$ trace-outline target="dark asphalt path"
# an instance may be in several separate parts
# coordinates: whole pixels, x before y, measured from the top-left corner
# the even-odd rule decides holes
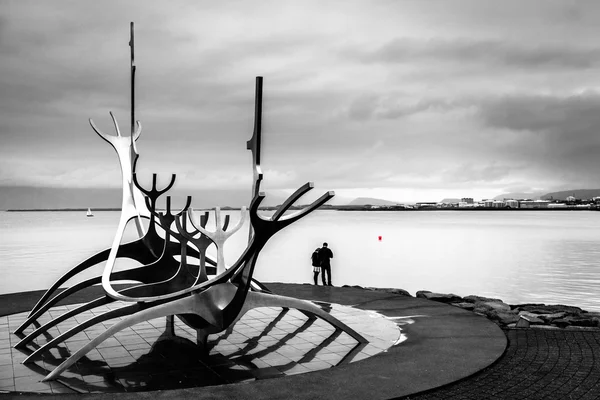
[[[476,400],[497,399],[555,399],[559,400],[576,399],[587,400],[600,399],[600,330],[587,331],[532,329],[522,330],[510,330],[506,331],[509,342],[506,352],[495,364],[466,379],[423,394],[403,397],[408,400],[463,400],[472,399]]]

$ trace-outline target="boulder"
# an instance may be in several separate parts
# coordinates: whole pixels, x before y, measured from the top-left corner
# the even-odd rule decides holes
[[[534,325],[538,324],[536,325],[544,324],[545,321],[543,319],[539,318],[538,314],[534,314],[526,311],[520,311],[518,314],[520,318],[521,318],[527,321],[531,324]]]
[[[430,300],[438,302],[447,303],[453,303],[462,302],[463,299],[461,297],[451,293],[450,294],[436,293],[428,291],[419,291],[416,293],[416,297],[424,298]]]
[[[504,311],[506,312],[511,311],[511,307],[507,304],[500,301],[501,302],[495,301],[480,301],[482,302],[478,302],[474,303],[475,307],[476,308],[499,311]]]
[[[368,288],[366,289],[372,290],[379,291],[377,292],[391,293],[405,296],[409,297],[413,296],[407,291],[403,289],[397,288]]]
[[[546,323],[550,323],[554,320],[563,318],[568,315],[567,314],[566,312],[558,312],[560,313],[546,314],[533,314],[535,315]]]
[[[575,312],[569,312],[563,311],[557,312],[557,311],[549,313],[548,310],[532,309],[534,310],[525,311],[536,315],[538,316],[538,317],[542,315],[549,315],[563,313],[567,316],[579,316],[582,314]]]
[[[474,303],[481,302],[502,302],[502,300],[493,298],[484,297],[482,296],[470,295],[462,298],[466,302]]]
[[[476,306],[472,303],[466,302],[460,302],[458,303],[450,303],[451,305],[467,310],[472,311],[475,307]]]
[[[560,328],[565,328],[571,325],[569,321],[565,319],[557,319],[552,321],[552,325],[554,325]]]
[[[491,314],[491,310],[486,308],[479,307],[475,307],[472,311],[477,314],[487,317]]]
[[[581,314],[583,317],[590,318],[600,318],[600,312],[590,312],[585,311]]]
[[[364,289],[366,289],[358,285],[344,285],[341,287],[347,288]]]
[[[526,311],[537,314],[551,314],[561,312],[565,312],[571,314],[579,314],[583,312],[582,308],[572,306],[560,305],[525,305],[517,308],[521,311]]]
[[[505,326],[510,324],[515,323],[520,319],[519,315],[513,312],[497,311],[492,311],[490,312],[489,313],[489,318],[500,323],[501,325],[505,325]]]
[[[599,321],[600,323],[600,319],[599,319],[595,317],[591,318],[583,317],[578,317],[568,316],[563,319],[567,321],[573,326],[586,327],[596,327],[600,326]]]
[[[519,317],[519,319],[517,323],[515,325],[516,328],[530,328],[530,323],[527,319]]]
[[[492,320],[498,321],[502,319],[513,319],[512,317],[508,317],[509,314],[515,316],[513,323],[518,320],[518,315],[516,311],[510,309],[508,305],[503,303],[489,302],[480,302],[474,304],[473,312],[487,317]]]
[[[521,304],[511,305],[512,310],[513,309],[521,309],[523,308],[532,306],[543,307],[546,305],[542,303],[523,303],[525,304]]]

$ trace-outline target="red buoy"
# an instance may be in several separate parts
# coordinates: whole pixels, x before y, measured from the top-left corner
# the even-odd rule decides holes
[[[378,240],[381,241],[382,241],[382,236],[378,236]]]

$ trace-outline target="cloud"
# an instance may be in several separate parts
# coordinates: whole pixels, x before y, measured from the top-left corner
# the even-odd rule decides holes
[[[377,161],[389,165],[386,148],[402,150],[403,177],[410,168],[437,175],[440,182],[503,183],[533,180],[528,186],[557,185],[563,180],[568,180],[577,185],[594,182],[594,170],[600,169],[600,161],[597,156],[600,151],[600,112],[600,94],[592,89],[580,92],[563,94],[542,94],[518,93],[477,96],[466,95],[458,98],[422,98],[411,105],[403,95],[371,95],[358,98],[349,108],[349,115],[362,120],[377,120],[384,124],[387,117],[400,121],[411,130],[388,138],[386,147]],[[400,179],[380,180],[399,185],[407,182]],[[416,149],[413,154],[405,152],[407,148]],[[419,165],[419,160],[427,161]]]
[[[556,184],[587,185],[598,186],[598,181],[594,172],[600,168],[600,161],[597,156],[600,151],[600,116],[597,111],[600,106],[600,93],[592,90],[573,94],[538,95],[520,94],[501,96],[481,102],[478,114],[485,126],[511,132],[513,139],[505,148],[509,155],[527,161],[538,176],[545,175],[547,179],[554,179]]]
[[[378,96],[372,94],[368,95],[362,95],[353,100],[348,108],[348,115],[351,119],[358,120],[365,120],[371,118],[377,110],[378,104],[380,100]]]
[[[537,152],[536,158],[543,158],[562,165],[568,163],[571,167],[588,168],[600,166],[596,156],[600,150],[600,115],[597,110],[600,106],[600,93],[593,91],[586,91],[581,93],[564,95],[539,95],[517,94],[504,96],[482,102],[479,110],[481,119],[487,126],[495,128],[503,128],[519,133],[521,147],[528,147],[533,155]]]
[[[397,119],[428,111],[439,113],[453,110],[465,106],[457,104],[450,100],[438,98],[422,98],[415,101],[405,94],[400,96],[394,95],[382,95],[370,94],[368,95],[360,95],[350,103],[347,113],[350,118],[356,120],[365,120],[373,118],[378,119]]]
[[[427,62],[443,62],[459,64],[478,64],[496,69],[501,66],[523,69],[588,69],[600,65],[600,47],[575,46],[571,43],[567,44],[522,43],[510,41],[490,40],[476,40],[460,38],[451,40],[436,38],[426,40],[409,38],[396,38],[371,51],[357,51],[347,48],[346,53],[363,62],[374,63],[405,64]]]
[[[129,21],[136,21],[136,117],[145,126],[138,147],[141,153],[139,168],[146,177],[155,171],[164,177],[177,172],[180,185],[235,188],[251,184],[250,157],[245,145],[253,130],[255,76],[265,76],[263,103],[263,167],[269,187],[279,190],[294,188],[310,180],[325,188],[411,188],[415,190],[492,189],[514,186],[542,187],[571,182],[577,185],[595,180],[598,118],[597,72],[600,50],[595,41],[600,7],[582,3],[567,5],[548,0],[543,3],[426,2],[414,1],[368,4],[358,1],[320,3],[277,1],[257,4],[175,1],[166,5],[158,1],[104,2],[58,0],[51,3],[24,0],[9,3],[10,12],[0,11],[0,178],[2,182],[80,186],[87,175],[95,175],[87,182],[98,186],[119,184],[119,174],[114,151],[97,139],[86,121],[91,117],[104,132],[114,133],[107,111],[113,110],[124,132],[129,125]]]
[[[490,126],[522,131],[544,131],[563,132],[570,135],[575,133],[592,135],[600,126],[600,92],[588,90],[581,93],[562,95],[549,95],[519,94],[507,95],[481,102],[481,115],[485,122]]]
[[[514,165],[508,165],[492,162],[488,164],[480,164],[464,163],[448,169],[443,172],[443,180],[447,180],[453,182],[484,183],[489,182],[493,183],[504,179],[510,177],[511,173],[514,168]]]

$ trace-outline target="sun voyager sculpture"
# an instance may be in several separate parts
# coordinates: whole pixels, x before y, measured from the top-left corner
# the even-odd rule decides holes
[[[116,150],[122,171],[122,205],[120,219],[112,246],[83,261],[64,274],[47,290],[15,332],[24,338],[14,347],[24,349],[36,338],[62,322],[95,308],[119,301],[126,304],[94,316],[53,338],[30,354],[23,363],[35,361],[65,341],[88,328],[119,317],[119,320],[69,356],[45,377],[43,381],[54,380],[86,354],[111,336],[138,323],[161,317],[166,317],[166,326],[173,326],[174,316],[196,331],[198,347],[206,348],[208,335],[228,330],[249,310],[259,307],[278,307],[296,309],[313,319],[318,317],[350,335],[359,344],[368,343],[365,338],[312,302],[274,294],[264,285],[253,278],[259,253],[271,237],[284,228],[314,211],[334,196],[334,192],[327,192],[311,204],[292,214],[285,214],[302,196],[313,188],[313,183],[306,183],[294,193],[269,217],[262,216],[258,209],[265,196],[260,187],[263,176],[260,165],[262,101],[262,76],[256,79],[254,132],[246,147],[252,152],[253,170],[253,196],[248,208],[242,207],[240,220],[234,228],[229,229],[229,214],[223,219],[218,206],[214,211],[216,229],[213,233],[205,228],[210,214],[197,215],[191,207],[192,198],[188,196],[184,208],[176,212],[171,209],[171,197],[166,195],[164,212],[158,212],[158,199],[173,187],[177,176],[172,175],[170,182],[165,188],[157,189],[157,177],[154,173],[152,188],[142,187],[136,176],[136,163],[139,157],[136,145],[142,129],[139,121],[135,121],[134,108],[135,91],[134,30],[131,22],[131,136],[122,136],[116,118],[110,113],[117,135],[104,134],[90,119],[92,129]],[[66,311],[42,324],[42,316],[60,301],[94,284],[100,284],[105,295]],[[249,214],[250,232],[246,248],[231,266],[226,265],[223,249],[226,240],[242,226],[246,218]],[[102,275],[83,280],[59,292],[59,288],[70,279],[102,261],[106,263]],[[141,263],[139,267],[116,272],[114,268],[117,258],[129,258]],[[122,244],[125,229],[129,222],[134,222],[140,239]],[[139,284],[118,291],[114,285],[120,281],[134,281]],[[216,246],[217,252],[216,261],[206,255],[208,246]],[[33,325],[36,329],[24,336],[25,329]],[[195,258],[197,263],[187,263],[187,257]],[[141,219],[149,220],[146,229]]]

